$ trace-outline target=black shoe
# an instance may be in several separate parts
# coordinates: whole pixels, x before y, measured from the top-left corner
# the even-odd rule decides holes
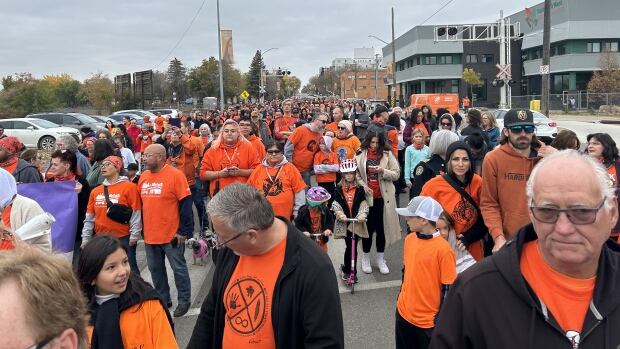
[[[344,281],[348,280],[349,276],[349,273],[346,273],[342,270],[344,270],[344,266],[342,263],[340,266],[341,275],[341,279]]]
[[[173,304],[171,301],[166,304],[167,306],[167,308],[171,308]]]
[[[189,303],[184,303],[178,305],[173,314],[174,317],[180,317],[184,315],[188,312],[189,309],[191,304]]]

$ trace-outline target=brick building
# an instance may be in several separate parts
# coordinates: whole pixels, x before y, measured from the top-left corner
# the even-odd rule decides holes
[[[387,75],[387,69],[383,68],[377,70],[375,75],[375,69],[367,69],[355,71],[344,71],[340,73],[341,91],[341,98],[344,99],[350,98],[365,99],[386,99],[388,94],[387,87],[385,83],[385,79]],[[375,85],[376,87],[376,94],[375,91]]]

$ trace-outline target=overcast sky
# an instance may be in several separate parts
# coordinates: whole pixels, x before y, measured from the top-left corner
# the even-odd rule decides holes
[[[207,0],[193,25],[177,48],[168,56],[204,0],[165,1],[161,0],[94,1],[62,0],[30,0],[24,1],[0,0],[0,76],[21,72],[30,72],[39,77],[48,74],[68,73],[80,81],[99,71],[111,76],[149,69],[166,70],[170,59],[177,57],[189,68],[199,65],[202,60],[210,56],[217,56],[216,0]],[[222,0],[220,4],[222,29],[232,29],[235,60],[235,66],[243,72],[247,71],[256,50],[278,47],[264,56],[267,67],[286,67],[304,83],[323,66],[329,66],[334,57],[353,57],[353,47],[374,47],[379,54],[384,44],[367,36],[373,34],[389,42],[391,36],[390,7],[395,7],[395,31],[397,37],[423,21],[448,1],[400,0],[304,0],[250,0],[228,1]],[[467,23],[496,20],[501,9],[507,16],[543,0],[454,0],[426,24]]]

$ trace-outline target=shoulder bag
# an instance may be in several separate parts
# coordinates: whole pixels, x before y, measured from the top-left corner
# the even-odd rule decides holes
[[[108,187],[104,185],[104,193],[107,206],[107,210],[106,213],[107,217],[116,222],[123,224],[128,224],[130,221],[133,214],[133,209],[127,206],[121,204],[110,202],[109,196]]]

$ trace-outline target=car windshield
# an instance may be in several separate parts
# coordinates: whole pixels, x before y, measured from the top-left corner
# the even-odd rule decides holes
[[[91,117],[84,114],[70,114],[75,117],[81,122],[85,124],[96,123],[100,122],[99,121]]]
[[[32,119],[28,121],[30,122],[38,127],[47,129],[49,128],[53,128],[60,127],[60,126],[54,123],[47,120],[39,119]]]

